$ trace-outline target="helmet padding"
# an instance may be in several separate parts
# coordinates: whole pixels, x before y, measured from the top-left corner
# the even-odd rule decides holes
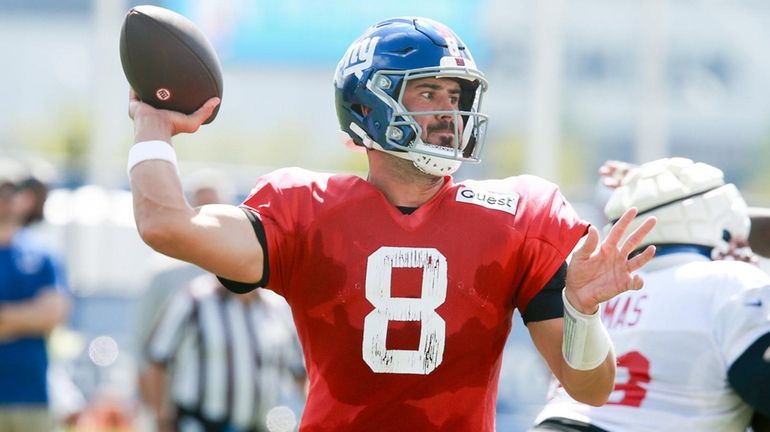
[[[749,237],[750,223],[747,205],[737,188],[732,184],[725,184],[723,172],[719,169],[704,163],[697,163],[685,158],[665,158],[644,164],[630,171],[610,197],[604,209],[606,216],[614,223],[629,207],[637,207],[639,213],[627,231],[627,235],[640,225],[649,216],[657,217],[657,224],[640,245],[639,249],[651,244],[658,245],[695,245],[711,249],[712,257],[728,251],[730,239]]]

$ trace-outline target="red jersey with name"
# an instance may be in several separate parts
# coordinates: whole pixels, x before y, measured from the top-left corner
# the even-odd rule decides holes
[[[410,215],[401,214],[375,186],[356,176],[321,174],[291,167],[261,177],[244,206],[255,211],[266,231],[269,266],[268,288],[287,298],[303,348],[310,381],[309,394],[300,427],[301,431],[493,431],[501,355],[515,307],[523,310],[556,272],[587,228],[554,185],[531,175],[498,180],[454,182],[449,176],[438,194]]]

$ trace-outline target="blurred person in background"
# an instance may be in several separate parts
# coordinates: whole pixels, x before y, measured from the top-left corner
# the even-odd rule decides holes
[[[573,396],[598,406],[609,396],[615,372],[615,355],[598,315],[599,304],[624,291],[642,288],[643,280],[634,273],[654,256],[654,247],[629,260],[628,255],[656,223],[652,217],[623,242],[619,241],[636,212],[626,212],[603,244],[596,228],[581,220],[554,184],[533,176],[455,183],[451,176],[463,161],[479,162],[488,117],[479,110],[488,84],[463,42],[447,26],[426,18],[407,17],[387,20],[370,27],[344,54],[333,77],[338,118],[351,146],[366,152],[369,167],[368,178],[312,172],[297,168],[280,169],[259,179],[251,195],[241,206],[211,205],[193,209],[184,198],[171,142],[174,134],[197,131],[219,102],[215,97],[192,115],[154,109],[131,95],[129,108],[135,135],[128,165],[138,229],[144,241],[158,251],[198,265],[219,276],[229,290],[244,293],[263,286],[285,297],[291,307],[309,371],[310,387],[301,427],[303,431],[423,430],[492,431],[501,354],[515,307],[520,309],[534,345]]]
[[[54,167],[49,163],[40,159],[25,161],[26,168],[26,172],[19,186],[20,193],[30,195],[29,203],[26,212],[27,214],[23,221],[24,227],[29,227],[44,220],[44,209],[48,196],[50,186],[56,176]]]
[[[48,162],[42,159],[32,158],[21,161],[23,168],[18,187],[20,210],[22,214],[22,229],[17,233],[24,243],[28,243],[37,248],[41,248],[49,251],[53,259],[57,273],[62,281],[67,281],[66,266],[64,260],[54,248],[45,226],[45,208],[50,188],[56,177],[55,168]]]
[[[143,391],[143,398],[154,414],[158,431],[201,432],[267,432],[268,411],[280,404],[286,391],[303,391],[305,374],[288,307],[283,299],[268,291],[256,290],[239,295],[226,290],[215,276],[207,274],[196,278],[185,288],[174,294],[163,310],[147,342],[146,352],[149,362],[146,372],[147,378]],[[297,389],[286,388],[287,384],[297,384]]]
[[[64,282],[50,253],[28,241],[20,234],[23,227],[30,219],[30,209],[34,207],[33,194],[21,193],[25,169],[15,160],[5,159],[0,161],[0,432],[31,431],[50,431],[54,425],[49,406],[49,395],[47,378],[48,358],[46,347],[46,338],[53,329],[66,320],[70,307],[70,299],[66,291]]]
[[[102,388],[94,392],[77,416],[71,419],[62,426],[62,432],[146,432],[137,426],[135,405],[127,401],[125,397],[114,390],[107,388]]]
[[[651,244],[657,247],[656,256],[641,272],[646,281],[644,290],[626,292],[607,302],[601,316],[615,346],[619,368],[613,393],[605,406],[594,407],[572,400],[555,381],[548,403],[537,418],[533,431],[705,431],[744,432],[752,421],[755,431],[765,430],[770,407],[770,277],[756,266],[746,246],[750,225],[747,205],[734,185],[725,184],[722,171],[712,166],[682,158],[666,158],[634,167],[623,175],[605,206],[605,213],[611,222],[632,206],[639,208],[639,215],[656,215],[658,223],[639,248]]]
[[[48,251],[59,279],[67,287],[69,286],[65,261],[58,250],[54,246],[49,235],[48,227],[45,221],[45,208],[50,188],[56,181],[56,168],[46,160],[38,158],[25,158],[21,162],[24,167],[18,190],[19,199],[21,203],[22,223],[23,227],[17,235],[21,242]],[[47,344],[49,348],[48,384],[49,406],[56,423],[64,425],[74,423],[87,404],[85,397],[74,381],[67,363],[57,356],[56,348],[61,343],[67,343],[68,339],[65,333],[58,330],[64,330],[64,321],[61,326],[50,333]]]

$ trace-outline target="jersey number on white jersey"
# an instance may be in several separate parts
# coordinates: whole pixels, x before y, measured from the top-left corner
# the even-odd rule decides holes
[[[365,290],[367,298],[376,308],[365,317],[362,349],[363,359],[375,373],[430,374],[442,361],[445,343],[445,321],[435,310],[446,300],[447,286],[447,260],[438,250],[431,248],[381,247],[368,258]],[[389,321],[420,321],[421,327],[419,347],[415,350],[386,349],[386,342]],[[394,268],[409,268],[422,269],[422,279],[421,298],[392,297],[391,275]]]
[[[645,397],[647,392],[646,388],[651,380],[649,373],[650,369],[650,362],[643,354],[637,351],[632,351],[619,356],[617,359],[618,372],[614,389],[607,404],[610,405],[621,405],[635,407],[640,407]]]

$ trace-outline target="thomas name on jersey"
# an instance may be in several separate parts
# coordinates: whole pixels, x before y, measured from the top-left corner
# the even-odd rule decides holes
[[[643,305],[647,297],[646,293],[638,296],[632,296],[628,295],[615,297],[609,300],[604,304],[602,312],[602,321],[608,330],[634,327],[639,321],[643,312]]]

